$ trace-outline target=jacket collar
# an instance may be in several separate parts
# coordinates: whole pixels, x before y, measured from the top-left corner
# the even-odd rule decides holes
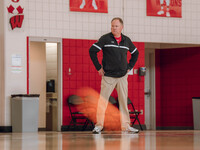
[[[122,37],[121,41],[122,41],[126,38],[125,37],[121,32],[121,37]],[[113,36],[112,32],[110,32],[110,36],[114,38],[114,34]]]

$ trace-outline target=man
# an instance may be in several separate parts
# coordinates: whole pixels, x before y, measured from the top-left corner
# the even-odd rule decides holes
[[[96,4],[95,0],[92,0],[92,5],[95,10],[99,9],[98,8]],[[80,9],[83,9],[86,3],[85,4],[85,0],[82,0],[82,4],[80,5]]]
[[[156,13],[159,15],[163,15],[164,13],[164,0],[160,0],[161,10]],[[165,0],[166,2],[167,7],[166,16],[169,17],[170,17],[170,8],[169,10],[170,4],[170,0]]]
[[[102,76],[101,85],[100,97],[103,97],[106,101],[101,98],[99,100],[97,110],[97,122],[94,129],[93,128],[93,133],[100,133],[103,128],[104,122],[105,112],[108,104],[108,100],[115,87],[118,94],[119,108],[121,113],[121,127],[122,131],[125,131],[137,133],[140,131],[130,126],[130,121],[129,112],[127,107],[128,87],[128,80],[127,82],[128,73],[134,66],[138,58],[139,53],[137,49],[134,45],[129,38],[121,33],[123,28],[123,20],[120,18],[113,18],[111,22],[111,32],[102,36],[96,43],[92,45],[89,51],[91,59],[100,76]],[[102,67],[100,64],[97,57],[97,53],[102,50],[103,54]],[[127,63],[127,51],[131,52],[131,59]]]

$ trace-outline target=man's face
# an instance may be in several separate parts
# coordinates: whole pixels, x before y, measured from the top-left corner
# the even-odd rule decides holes
[[[123,26],[120,22],[120,21],[116,19],[117,20],[113,20],[111,23],[111,30],[112,34],[116,37],[120,37],[121,36],[121,32],[123,28]]]

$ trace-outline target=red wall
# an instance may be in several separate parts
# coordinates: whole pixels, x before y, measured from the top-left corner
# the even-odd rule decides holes
[[[92,88],[98,91],[99,93],[100,89],[100,85],[101,79],[92,62],[89,56],[89,49],[96,40],[89,40],[69,39],[63,39],[63,125],[68,125],[71,118],[70,119],[69,109],[66,101],[69,95],[74,94],[78,88],[87,86]],[[141,108],[144,112],[144,77],[139,78],[137,74],[136,75],[132,75],[128,77],[129,85],[129,92],[128,94],[130,98],[133,102],[137,110],[141,110]],[[139,58],[134,68],[137,69],[144,66],[144,43],[134,43],[135,45],[138,49],[140,54],[139,53]],[[140,118],[141,124],[144,124],[144,115],[141,115]],[[112,95],[116,98],[117,97],[117,93],[115,90]],[[101,59],[102,57],[101,51],[99,55]],[[71,72],[69,74],[69,68],[71,68]],[[130,57],[130,55],[128,55],[128,60]]]
[[[192,97],[200,97],[200,81],[199,77],[200,73],[200,48],[180,48],[178,49],[168,49],[156,50],[156,94],[156,121],[157,127],[192,127],[193,125],[192,99]]]

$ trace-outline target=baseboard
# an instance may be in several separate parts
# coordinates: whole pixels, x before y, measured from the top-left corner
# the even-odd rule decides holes
[[[134,128],[141,130],[139,125],[133,125]],[[146,130],[146,126],[147,125],[143,124],[141,125],[143,130]]]
[[[38,128],[38,131],[47,131],[46,128]]]
[[[182,127],[176,126],[168,126],[162,127],[158,126],[157,125],[156,130],[193,130],[194,129],[193,126],[180,126]]]
[[[12,132],[12,126],[0,126],[0,132]]]
[[[69,125],[64,125],[66,126],[61,126],[61,131],[82,131],[82,127],[84,126],[78,125],[75,127],[70,126],[69,128]],[[92,131],[93,127],[90,125],[88,125],[84,131]]]
[[[12,126],[0,126],[0,132],[4,132],[4,133],[8,132],[12,132]],[[38,131],[46,131],[46,128],[38,128]]]
[[[72,126],[69,128],[69,126],[67,125],[63,126],[61,126],[61,131],[76,131],[82,131],[82,126],[80,125],[75,126],[77,127],[72,127]],[[92,129],[93,129],[91,125],[88,125],[86,129],[83,131],[92,131]],[[133,125],[133,127],[139,129],[140,131],[140,126],[138,125]],[[142,125],[143,130],[146,130],[146,125]],[[68,128],[70,129],[69,130],[68,129]]]

